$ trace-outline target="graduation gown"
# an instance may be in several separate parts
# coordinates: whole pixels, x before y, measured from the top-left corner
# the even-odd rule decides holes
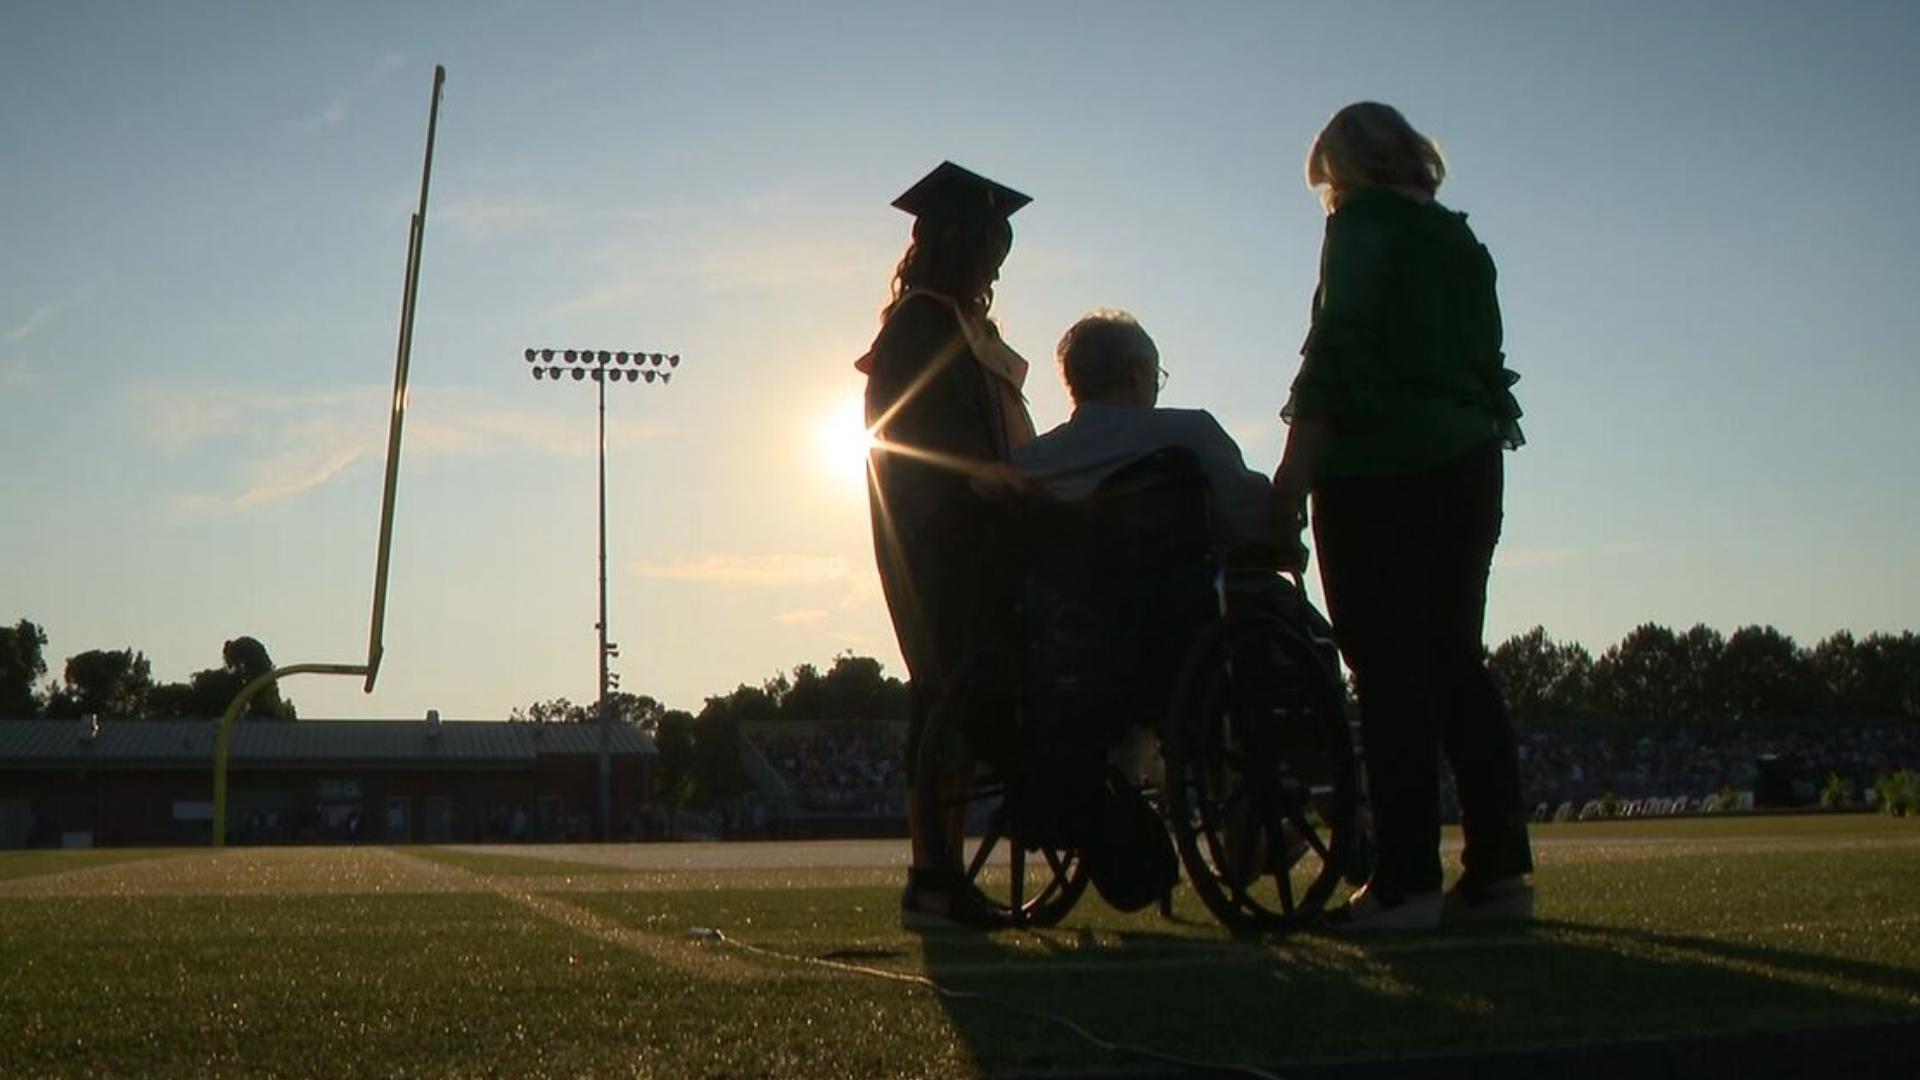
[[[1006,460],[1012,449],[1032,439],[1032,424],[1019,390],[1027,365],[985,320],[965,315],[949,297],[917,290],[897,304],[859,368],[869,374],[865,397],[866,418],[882,446],[874,452],[869,484],[873,534],[879,574],[900,647],[914,685],[913,737],[953,668],[990,635],[1001,634],[1012,611],[1016,569],[998,506],[973,491],[968,466]]]

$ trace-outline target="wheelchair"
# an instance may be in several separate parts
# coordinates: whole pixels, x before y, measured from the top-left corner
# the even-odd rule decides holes
[[[1212,540],[1209,488],[1190,454],[1165,450],[1128,466],[1081,504],[1017,500],[1007,507],[1027,567],[1007,640],[984,644],[952,672],[926,719],[914,764],[916,809],[935,863],[953,877],[963,921],[987,928],[1053,926],[1072,910],[1089,886],[1102,816],[1129,799],[1152,808],[1160,845],[1170,841],[1186,877],[1209,911],[1234,933],[1285,932],[1311,922],[1344,876],[1352,880],[1363,844],[1356,830],[1357,773],[1344,689],[1329,626],[1307,599],[1299,579],[1238,567]],[[1087,808],[1102,795],[1123,800],[1098,813]],[[1166,912],[1178,869],[1158,896]]]

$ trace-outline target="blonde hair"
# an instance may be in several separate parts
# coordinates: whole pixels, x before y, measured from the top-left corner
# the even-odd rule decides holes
[[[1360,102],[1346,106],[1333,115],[1311,145],[1306,161],[1306,185],[1318,191],[1328,214],[1337,210],[1344,199],[1360,188],[1375,186],[1412,188],[1433,196],[1447,173],[1444,158],[1435,143],[1414,129],[1399,111],[1389,105],[1373,102]]]

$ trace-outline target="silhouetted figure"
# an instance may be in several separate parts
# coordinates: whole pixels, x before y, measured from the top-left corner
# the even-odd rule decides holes
[[[1488,576],[1502,521],[1503,449],[1522,445],[1512,374],[1505,368],[1494,264],[1461,215],[1433,201],[1446,169],[1438,149],[1390,106],[1359,102],[1335,114],[1307,155],[1307,179],[1329,211],[1311,327],[1284,415],[1292,425],[1274,481],[1276,514],[1282,529],[1301,529],[1306,496],[1312,492],[1313,533],[1335,637],[1357,684],[1367,774],[1378,842],[1378,867],[1341,914],[1355,926],[1428,927],[1447,917],[1530,916],[1532,862],[1520,794],[1516,747],[1503,702],[1485,667],[1482,638]],[[1466,840],[1463,878],[1443,903],[1438,786],[1439,753],[1443,747],[1455,776]]]
[[[1036,480],[1055,498],[1074,502],[1092,496],[1102,482],[1122,469],[1159,450],[1178,448],[1191,452],[1211,490],[1217,536],[1233,544],[1271,547],[1273,537],[1269,479],[1247,468],[1240,448],[1211,414],[1203,410],[1160,408],[1156,404],[1166,375],[1156,345],[1139,323],[1125,311],[1102,309],[1081,318],[1063,335],[1055,353],[1074,408],[1071,418],[1013,453],[1015,468]]]
[[[1192,505],[1171,493],[1199,480],[1206,489],[1201,502],[1211,513],[1200,539],[1272,562],[1271,488],[1266,476],[1248,469],[1239,446],[1206,410],[1156,407],[1167,374],[1153,339],[1128,312],[1102,308],[1078,320],[1060,339],[1055,356],[1074,407],[1071,418],[1013,453],[1012,465],[1055,499],[1076,504],[1115,498],[1110,482],[1139,492],[1170,483],[1164,494],[1131,503],[1117,519],[1110,509],[1092,511],[1095,525],[1072,550],[1080,583],[1102,597],[1088,607],[1085,595],[1067,605],[1101,628],[1090,635],[1107,662],[1089,667],[1073,647],[1047,652],[1095,702],[1102,724],[1131,722],[1148,731],[1163,717],[1180,665],[1204,627],[1218,617],[1214,587],[1210,561],[1197,563],[1172,537],[1193,535],[1178,510]],[[1158,899],[1168,915],[1179,863],[1165,822],[1132,784],[1112,784],[1104,757],[1088,778],[1062,772],[1059,797],[1076,803],[1063,814],[1098,891],[1112,906],[1129,911]],[[1156,557],[1129,563],[1128,547],[1145,534],[1155,537]],[[1123,688],[1123,701],[1099,698],[1106,682]]]
[[[915,217],[910,244],[898,265],[881,331],[857,367],[869,376],[865,397],[866,419],[879,445],[871,457],[871,512],[879,572],[899,644],[911,677],[913,702],[907,750],[910,784],[926,717],[952,672],[969,651],[993,639],[1012,612],[1013,573],[996,509],[972,489],[969,477],[1006,460],[1011,450],[1032,438],[1032,425],[1021,392],[1028,364],[1005,343],[988,315],[999,270],[1011,247],[1010,215],[1030,201],[1026,196],[948,162],[937,167],[892,204]],[[913,863],[902,902],[902,921],[940,920],[952,915],[952,896],[940,868],[929,865],[922,820],[908,797]]]

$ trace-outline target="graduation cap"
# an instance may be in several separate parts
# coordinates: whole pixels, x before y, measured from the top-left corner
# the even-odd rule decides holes
[[[939,217],[959,219],[982,218],[1007,218],[1032,201],[1030,197],[946,160],[892,202],[893,206],[916,217]]]

